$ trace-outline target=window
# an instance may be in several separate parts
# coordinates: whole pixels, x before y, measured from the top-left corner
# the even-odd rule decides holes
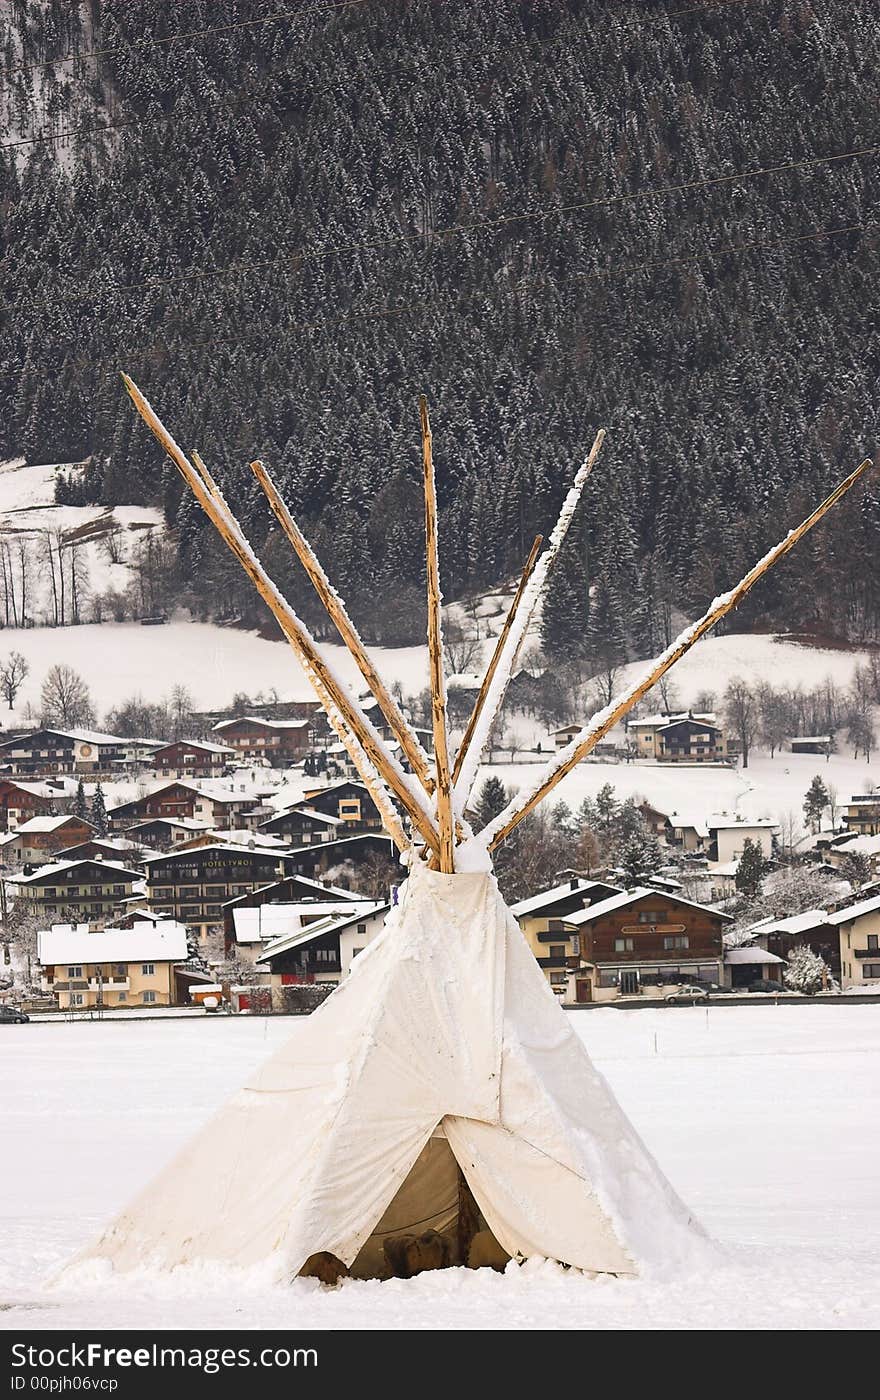
[[[570,940],[573,954],[579,956],[581,951],[580,942],[580,935],[576,933],[571,935]]]
[[[67,971],[69,979],[78,979],[83,977],[83,967],[78,965],[76,966],[69,966]]]
[[[560,919],[549,919],[547,930],[550,933],[560,934],[564,933],[565,929],[564,921]]]
[[[665,911],[661,910],[642,910],[638,912],[638,922],[644,924],[653,924],[662,923],[665,918]]]
[[[151,976],[155,975],[155,965],[152,963],[144,963],[142,966],[142,976]]]
[[[674,935],[663,937],[663,946],[664,950],[685,949],[689,947],[689,939],[687,935]]]
[[[550,976],[550,981],[552,985],[567,985],[568,979],[567,973],[563,971],[551,971]]]
[[[127,1001],[127,992],[123,991],[118,993],[118,997],[117,998],[119,1002],[123,1002]]]
[[[311,843],[312,837],[312,833],[309,831],[303,831],[300,835],[300,840],[302,844],[307,844]]]
[[[226,891],[226,885],[207,885],[205,888],[205,893],[207,897],[216,898],[224,898]]]
[[[614,952],[630,952],[634,950],[634,939],[631,937],[619,937],[614,939]]]
[[[148,990],[143,992],[143,1004],[154,1004],[156,1001],[156,991]]]
[[[878,935],[874,934],[869,934],[867,937],[867,949],[870,951],[880,951],[880,943],[878,943]]]
[[[880,962],[876,963],[867,963],[863,964],[863,979],[880,979]]]
[[[72,1006],[82,1006],[84,1003],[84,997],[82,993],[71,993],[69,1000],[69,1004]]]
[[[362,953],[363,948],[359,947],[352,948],[352,959]]]

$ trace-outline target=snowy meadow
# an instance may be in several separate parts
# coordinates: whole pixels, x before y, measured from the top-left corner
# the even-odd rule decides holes
[[[503,1274],[458,1269],[383,1283],[347,1281],[335,1291],[305,1279],[287,1286],[267,1285],[261,1277],[208,1270],[174,1277],[149,1272],[113,1278],[93,1268],[58,1273],[270,1052],[302,1025],[288,1018],[243,1018],[39,1023],[3,1028],[0,1102],[6,1147],[0,1168],[0,1327],[9,1329],[183,1327],[412,1329],[611,1328],[869,1329],[880,1325],[880,1200],[875,1189],[880,1156],[880,1007],[856,1005],[763,1005],[646,1011],[597,1010],[571,1013],[586,1045],[664,1170],[717,1244],[714,1263],[698,1276],[628,1281],[588,1278],[538,1260]]]

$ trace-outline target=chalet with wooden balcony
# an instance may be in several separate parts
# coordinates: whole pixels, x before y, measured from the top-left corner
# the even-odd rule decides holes
[[[880,793],[873,794],[856,794],[850,798],[843,812],[843,819],[848,829],[855,834],[872,836],[880,834]]]
[[[874,895],[826,915],[826,922],[830,931],[837,934],[839,941],[840,982],[843,989],[854,988],[872,990],[880,986],[880,895]]]
[[[41,865],[55,859],[60,851],[70,844],[86,841],[96,833],[92,823],[81,817],[69,813],[65,814],[35,816],[22,823],[13,831],[0,838],[0,861],[7,868],[19,868],[25,865]]]
[[[162,741],[122,737],[87,729],[59,729],[45,728],[22,734],[0,745],[0,764],[18,775],[77,774],[82,776],[126,771],[146,764]]]
[[[568,997],[570,976],[579,966],[580,938],[570,926],[569,916],[620,892],[618,886],[582,878],[573,878],[563,883],[513,905],[511,911],[517,920],[529,946],[543,969],[553,990],[559,995]],[[589,1000],[589,996],[585,995],[577,999]]]
[[[143,873],[115,861],[89,859],[73,861],[61,861],[41,866],[35,873],[13,876],[7,882],[16,888],[16,902],[26,911],[44,919],[48,925],[61,920],[86,923],[99,928],[111,923],[116,913],[123,910],[130,899],[142,889]]]
[[[627,721],[627,736],[635,745],[637,756],[661,762],[679,762],[698,763],[717,762],[727,757],[728,749],[724,732],[713,713],[694,713],[690,711],[675,714],[665,713]]]
[[[72,803],[73,793],[69,792],[64,782],[60,780],[38,782],[18,781],[3,776],[0,780],[0,831],[13,831],[24,822],[37,815],[49,815],[66,810]]]
[[[579,965],[567,969],[572,980],[573,1000],[609,1001],[621,996],[662,996],[670,986],[693,981],[723,983],[723,930],[732,917],[674,895],[641,886],[631,891],[620,892],[565,917],[571,932],[571,945]]]
[[[277,720],[252,716],[243,716],[238,718],[222,721],[214,726],[213,732],[219,743],[230,747],[241,761],[266,763],[274,767],[284,767],[302,760],[310,746],[311,721],[307,719],[291,719]]]
[[[238,760],[237,751],[229,745],[204,741],[181,739],[156,749],[151,758],[152,771],[157,777],[177,779],[222,777]]]

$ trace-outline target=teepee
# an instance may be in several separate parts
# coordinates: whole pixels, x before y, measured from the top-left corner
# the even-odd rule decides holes
[[[602,445],[601,431],[574,481],[543,556],[536,540],[457,755],[450,754],[445,701],[432,441],[425,399],[421,400],[427,554],[428,628],[434,755],[430,758],[370,660],[349,616],[261,462],[251,463],[269,503],[384,714],[411,771],[405,770],[265,571],[200,456],[186,457],[130,378],[124,379],[134,403],[275,615],[381,812],[409,873],[382,933],[357,959],[348,978],[110,1226],[89,1253],[124,1269],[151,1263],[168,1268],[196,1262],[270,1266],[283,1278],[310,1271],[316,1259],[331,1260],[357,1277],[387,1275],[392,1243],[418,1237],[444,1241],[443,1263],[467,1263],[474,1236],[484,1236],[511,1257],[544,1256],[583,1270],[626,1275],[688,1267],[704,1254],[706,1239],[626,1118],[560,1007],[497,889],[489,853],[666,671],[848,491],[870,464],[864,461],[817,510],[724,595],[618,698],[592,720],[482,832],[471,833],[465,815],[480,758],[536,603]]]

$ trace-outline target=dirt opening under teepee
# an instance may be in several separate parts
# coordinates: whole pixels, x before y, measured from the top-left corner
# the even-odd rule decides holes
[[[476,1202],[442,1129],[438,1129],[428,1142],[349,1269],[329,1252],[312,1255],[300,1271],[301,1276],[317,1278],[331,1284],[346,1276],[362,1279],[410,1278],[426,1270],[456,1266],[504,1268],[510,1257],[493,1236]]]

